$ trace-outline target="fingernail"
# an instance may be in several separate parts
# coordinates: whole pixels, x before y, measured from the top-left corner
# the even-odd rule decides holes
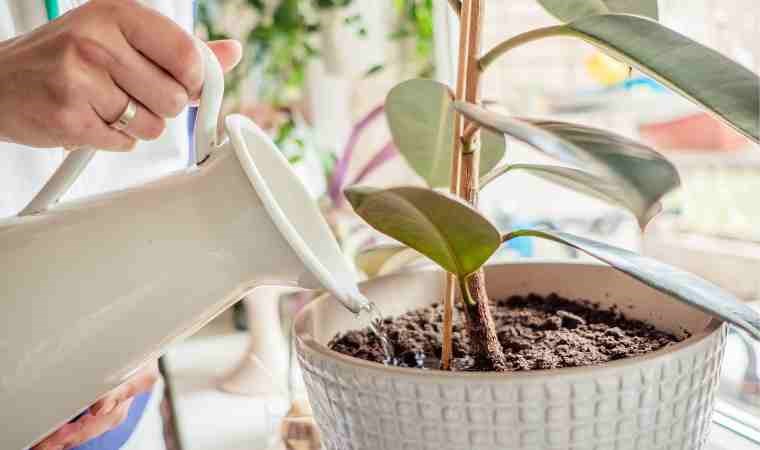
[[[128,152],[133,151],[137,144],[137,139],[131,139],[131,140],[124,144],[124,146],[120,149],[119,150],[123,152]]]

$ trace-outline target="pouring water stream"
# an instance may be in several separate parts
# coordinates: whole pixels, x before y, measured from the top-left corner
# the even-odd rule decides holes
[[[354,314],[362,327],[367,327],[377,336],[381,343],[384,353],[386,364],[393,365],[395,361],[395,357],[393,348],[382,326],[384,316],[377,306],[361,293],[355,279],[341,279],[341,274],[330,274],[331,280],[330,286],[340,286],[344,289],[332,289],[333,294],[337,300],[341,302],[346,308]]]

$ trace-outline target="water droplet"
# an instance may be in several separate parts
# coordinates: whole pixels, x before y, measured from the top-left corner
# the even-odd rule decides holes
[[[358,319],[361,321],[363,326],[368,326],[379,339],[383,348],[386,364],[391,364],[395,361],[393,348],[383,328],[383,316],[382,314],[375,304],[365,299],[364,305],[357,314]]]

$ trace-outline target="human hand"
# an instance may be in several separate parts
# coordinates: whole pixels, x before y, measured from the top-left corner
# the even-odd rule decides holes
[[[158,379],[159,373],[157,364],[153,363],[143,369],[123,384],[107,394],[97,402],[82,416],[73,422],[65,425],[36,445],[32,450],[63,450],[78,446],[119,426],[127,417],[134,397],[150,390]]]
[[[191,36],[170,19],[134,0],[92,0],[86,4],[29,33],[0,43],[0,139],[35,147],[74,147],[89,146],[106,150],[130,150],[138,139],[156,139],[165,128],[165,119],[177,116],[191,101],[198,98],[202,87],[204,74],[201,56]],[[225,70],[232,69],[241,58],[241,46],[235,41],[216,41],[209,44]],[[131,97],[137,105],[137,114],[123,133],[109,127],[124,111]]]

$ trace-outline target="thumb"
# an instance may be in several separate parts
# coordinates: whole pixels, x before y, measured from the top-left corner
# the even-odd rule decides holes
[[[215,53],[225,73],[228,72],[238,64],[242,57],[242,47],[239,41],[233,40],[219,40],[215,41],[207,42],[208,47]]]

